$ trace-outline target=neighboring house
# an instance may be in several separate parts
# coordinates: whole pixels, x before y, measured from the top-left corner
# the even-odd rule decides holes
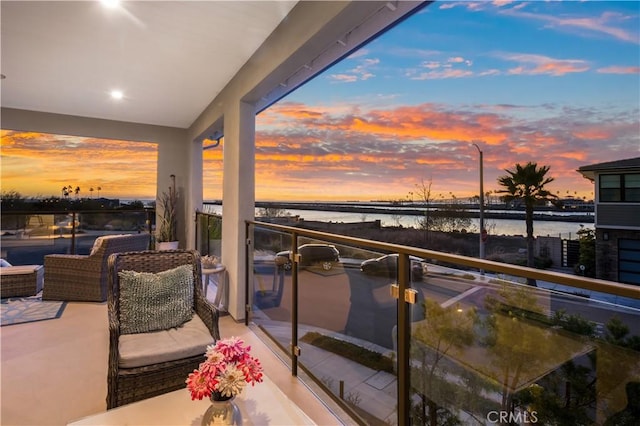
[[[596,240],[596,277],[619,282],[640,285],[640,157],[584,166],[579,168],[578,172],[595,183],[595,218]]]

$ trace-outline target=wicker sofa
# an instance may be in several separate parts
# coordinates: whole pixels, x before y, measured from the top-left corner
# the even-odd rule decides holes
[[[76,255],[54,254],[45,256],[44,265],[45,271],[44,275],[43,300],[85,301],[94,302],[104,302],[107,298],[107,291],[108,271],[107,266],[108,258],[111,254],[123,252],[148,250],[150,239],[148,232],[139,234],[115,235],[97,237],[90,255]]]
[[[200,256],[196,250],[168,250],[113,254],[109,260],[108,316],[110,336],[107,387],[107,408],[109,409],[183,388],[187,377],[203,361],[207,345],[212,344],[220,338],[219,327],[219,312],[203,295]],[[177,299],[187,300],[188,320],[180,325],[164,327],[157,324],[163,322],[163,316],[171,316],[173,310],[163,311],[164,306],[157,306]],[[144,282],[152,275],[170,274],[184,265],[188,266],[183,272],[182,279],[170,280],[162,284]],[[164,286],[171,291],[177,287],[188,288],[189,294],[185,297],[169,296],[165,293],[155,294],[157,288]],[[131,330],[127,328],[133,317],[144,326],[152,324],[151,330]],[[133,280],[131,274],[138,275]]]

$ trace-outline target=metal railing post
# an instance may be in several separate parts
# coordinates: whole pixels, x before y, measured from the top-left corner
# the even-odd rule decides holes
[[[196,208],[195,215],[195,220],[194,233],[195,231],[194,239],[194,243],[195,249],[199,251],[202,256],[202,252],[200,249],[200,235],[199,237],[201,230],[199,225],[200,223],[200,219],[198,210]]]
[[[298,342],[298,301],[299,297],[298,266],[297,256],[298,252],[298,235],[294,232],[292,235],[292,244],[291,257],[292,266],[291,270],[292,278],[292,325],[291,346],[290,350],[292,363],[292,376],[297,376],[299,351]]]
[[[410,326],[409,305],[405,300],[410,281],[410,262],[408,254],[400,253],[398,257],[398,284],[399,290],[397,320],[397,346],[398,350],[397,354],[398,394],[398,425],[406,425],[410,424],[410,373],[409,369],[410,343]]]
[[[75,245],[76,225],[75,227],[76,221],[76,211],[72,212],[72,218],[71,239],[71,254],[76,254]]]
[[[150,235],[152,234],[152,225],[151,216],[152,212],[155,216],[155,210],[145,209],[146,218],[145,221],[147,226],[147,230]]]
[[[211,216],[207,216],[207,223],[206,238],[207,252],[210,256],[211,251],[210,242],[211,244],[210,233],[213,219],[215,219]]]
[[[245,326],[249,326],[249,318],[251,310],[250,300],[251,300],[250,294],[253,290],[250,286],[249,278],[250,278],[249,270],[250,248],[252,245],[250,238],[250,229],[251,225],[249,223],[245,223]],[[208,235],[206,240],[209,240]]]

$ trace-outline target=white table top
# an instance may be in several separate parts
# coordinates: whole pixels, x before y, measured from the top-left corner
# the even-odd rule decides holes
[[[88,425],[114,426],[135,425],[200,426],[204,414],[210,405],[210,401],[206,399],[192,401],[190,394],[185,385],[183,389],[120,407],[75,421],[68,424],[73,426]],[[283,426],[314,425],[315,423],[276,386],[268,377],[263,376],[264,381],[253,386],[248,385],[240,395],[235,398],[235,403],[239,408],[242,415],[242,425],[252,425],[261,426],[274,425]]]
[[[216,267],[212,268],[202,268],[202,273],[206,275],[207,274],[211,274],[223,272],[225,270],[225,266],[221,264],[218,264]]]

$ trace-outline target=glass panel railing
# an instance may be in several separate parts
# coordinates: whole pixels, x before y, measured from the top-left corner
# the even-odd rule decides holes
[[[196,212],[196,248],[202,256],[203,255],[215,256],[221,259],[222,248],[221,250],[222,234],[222,218],[220,215],[198,212]]]
[[[67,253],[70,247],[70,233],[65,232],[65,228],[55,224],[60,223],[57,216],[50,214],[3,214],[2,218],[0,242],[1,252],[1,257],[13,265],[43,264],[44,255],[54,253]]]
[[[640,376],[640,301],[626,298],[627,306],[573,294],[565,285],[562,292],[547,288],[558,284],[538,281],[538,287],[527,286],[524,278],[489,273],[483,276],[462,270],[428,265],[428,274],[424,284],[415,287],[424,297],[424,319],[411,324],[411,360],[412,424],[516,424],[529,423],[552,424],[621,424],[616,419],[630,409],[630,400],[637,394]]]
[[[254,271],[252,321],[261,327],[288,352],[293,332],[291,320],[297,319],[296,335],[300,366],[346,410],[361,422],[386,423],[396,417],[396,380],[394,368],[394,345],[393,336],[397,315],[397,304],[390,294],[391,279],[380,270],[361,271],[361,264],[368,259],[377,259],[383,254],[351,245],[332,243],[324,240],[305,237],[298,237],[293,254],[290,235],[263,229],[252,228],[254,242],[253,267]],[[293,306],[295,285],[297,285],[297,306]],[[291,260],[298,254],[297,264]]]
[[[289,257],[289,250],[291,250],[291,235],[258,227],[251,226],[249,231],[252,236],[254,250],[250,255],[250,267],[252,271],[250,285],[248,290],[252,308],[251,313],[252,320],[266,331],[282,349],[288,352],[292,334],[292,264]]]
[[[640,291],[633,286],[395,245],[306,230],[257,224],[253,291],[283,289],[279,307],[254,304],[254,320],[277,340],[288,355],[302,367],[357,423],[366,424],[617,424],[640,424],[637,407],[640,390]],[[288,263],[289,255],[277,256],[279,250],[291,250],[293,238],[297,263]],[[338,260],[331,258],[332,246],[338,251]],[[289,349],[294,336],[298,347]]]
[[[96,211],[59,212],[52,213],[40,212],[2,212],[0,244],[2,248],[2,258],[14,265],[43,264],[46,254],[70,254],[89,255],[97,237],[106,235],[148,232],[154,214],[153,210],[137,210],[112,210]]]
[[[360,422],[372,424],[385,424],[396,421],[397,381],[394,365],[394,332],[397,321],[397,301],[391,296],[390,285],[395,280],[393,272],[385,269],[386,265],[373,265],[366,263],[380,258],[381,253],[346,244],[337,244],[319,240],[309,242],[315,250],[322,249],[328,259],[330,251],[323,247],[336,247],[339,252],[339,260],[327,269],[326,258],[314,263],[305,259],[304,245],[301,246],[301,262],[303,266],[299,271],[299,345],[301,349],[300,363],[311,374]],[[320,256],[321,252],[312,255]]]

